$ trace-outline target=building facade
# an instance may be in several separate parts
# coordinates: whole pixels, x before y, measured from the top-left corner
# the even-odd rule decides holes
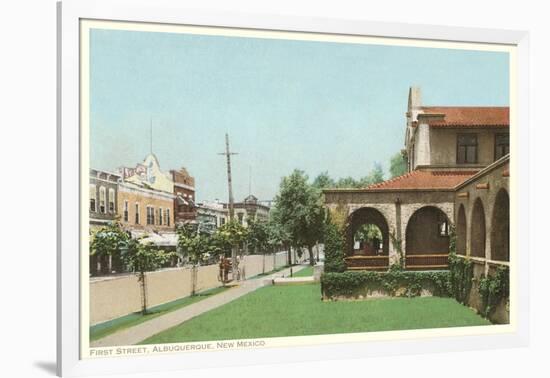
[[[176,197],[173,192],[174,186],[171,174],[163,172],[155,155],[151,154],[146,157],[144,161],[133,168],[121,167],[120,171],[122,176],[118,190],[118,209],[121,225],[135,237],[144,237],[158,246],[175,248],[176,244],[174,213],[174,202]]]
[[[195,180],[183,166],[180,170],[171,170],[170,172],[174,185],[173,194],[175,195],[174,204],[174,221],[177,225],[196,221],[197,211],[195,201]]]
[[[89,209],[90,229],[93,231],[115,220],[117,216],[118,192],[118,183],[121,177],[115,173],[93,169],[90,169],[89,190]]]
[[[207,231],[212,232],[223,225],[227,222],[229,218],[229,214],[227,209],[225,205],[218,201],[206,201],[200,203],[196,205],[196,211],[197,213],[196,220],[202,229]]]
[[[95,232],[105,226],[117,220],[118,218],[118,186],[121,176],[115,173],[94,169],[90,169],[89,174],[89,228],[91,233]],[[109,256],[102,256],[90,255],[90,274],[94,275],[103,274],[108,274],[120,269],[120,260],[113,261],[113,258]]]
[[[253,195],[248,195],[242,202],[238,202],[234,203],[235,219],[242,225],[246,228],[250,221],[267,222],[269,219],[269,215],[270,207],[263,204]],[[224,208],[228,209],[228,205],[226,203]]]

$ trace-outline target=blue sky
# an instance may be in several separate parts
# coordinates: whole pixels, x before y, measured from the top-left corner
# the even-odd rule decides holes
[[[186,167],[196,180],[197,199],[202,200],[227,199],[225,160],[216,153],[224,151],[224,134],[228,131],[233,151],[240,153],[233,158],[234,199],[241,200],[248,194],[250,170],[252,193],[262,199],[270,199],[276,194],[281,177],[287,175],[295,168],[303,169],[311,178],[326,170],[335,178],[349,176],[357,178],[367,175],[375,162],[380,162],[386,171],[390,157],[403,147],[408,89],[411,85],[421,86],[425,105],[449,105],[508,106],[508,53],[264,39],[93,29],[91,33],[90,161],[93,168],[115,171],[118,166],[133,166],[144,158],[150,151],[150,124],[153,119],[153,150],[164,170]]]

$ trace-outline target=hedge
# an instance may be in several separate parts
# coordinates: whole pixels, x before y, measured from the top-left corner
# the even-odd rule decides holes
[[[321,289],[324,297],[330,298],[336,296],[352,296],[365,289],[375,289],[379,288],[384,290],[391,296],[395,296],[400,288],[404,287],[405,289],[401,295],[409,297],[419,296],[424,288],[431,287],[434,291],[433,295],[442,296],[450,296],[450,279],[449,271],[424,271],[420,272],[412,271],[406,271],[395,269],[391,269],[386,272],[356,271],[348,271],[340,273],[324,273],[321,277]]]

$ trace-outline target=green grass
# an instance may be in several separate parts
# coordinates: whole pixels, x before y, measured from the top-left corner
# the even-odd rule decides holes
[[[313,276],[313,267],[311,266],[309,266],[295,273],[293,273],[293,277],[308,277]]]
[[[121,330],[144,322],[159,316],[197,302],[228,289],[224,287],[220,287],[201,292],[194,296],[186,297],[148,309],[148,313],[144,315],[140,313],[134,313],[99,324],[90,327],[90,341],[94,341]]]
[[[320,287],[318,283],[294,286],[270,286],[259,289],[234,301],[144,340],[143,344],[256,338],[311,335],[341,333],[397,330],[484,325],[491,324],[468,308],[449,298],[434,297],[374,299],[363,301],[324,302],[320,300]]]
[[[262,277],[276,273],[285,269],[289,267],[288,265],[285,265],[275,269],[268,272],[258,274],[254,276],[248,277],[246,278],[249,279],[253,279]]]

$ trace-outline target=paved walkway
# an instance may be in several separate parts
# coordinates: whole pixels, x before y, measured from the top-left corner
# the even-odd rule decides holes
[[[115,346],[134,345],[144,340],[165,330],[178,325],[192,318],[228,303],[259,288],[270,284],[270,281],[275,278],[289,276],[290,272],[290,267],[283,270],[267,276],[249,279],[241,282],[238,286],[234,287],[208,298],[137,325],[117,332],[90,343],[90,347],[104,347]],[[300,265],[292,267],[294,274],[308,265]]]

